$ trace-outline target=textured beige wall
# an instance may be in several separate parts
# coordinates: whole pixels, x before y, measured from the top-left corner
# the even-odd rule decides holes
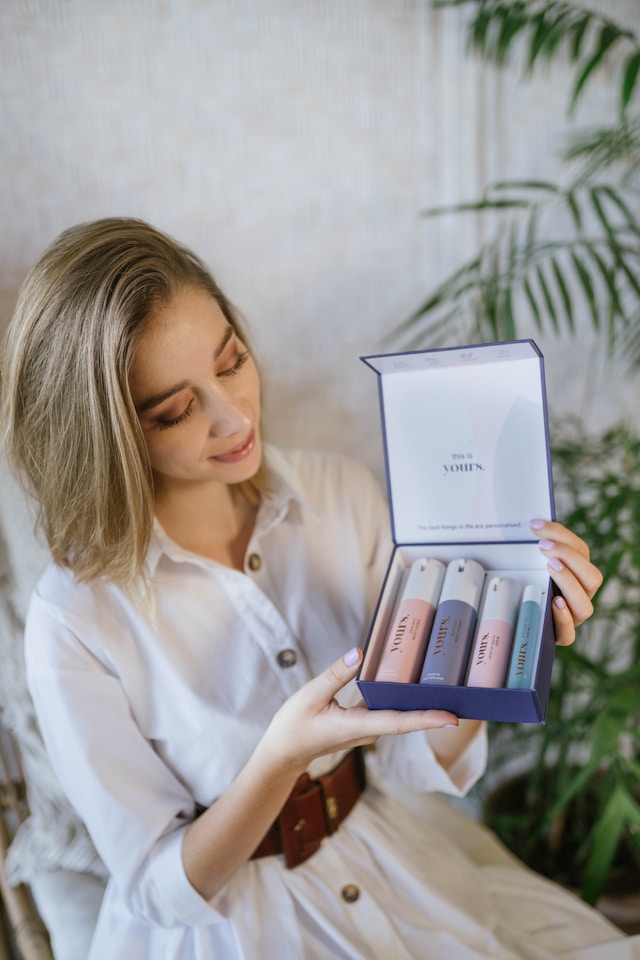
[[[380,469],[379,426],[375,378],[358,360],[359,354],[381,350],[381,340],[478,241],[480,226],[458,220],[423,221],[419,212],[430,204],[475,198],[486,182],[505,176],[546,177],[557,171],[553,156],[565,123],[564,77],[560,68],[523,86],[516,71],[499,74],[466,57],[461,11],[433,11],[429,0],[0,0],[0,210],[0,321],[5,322],[24,271],[60,230],[77,221],[113,214],[140,215],[188,243],[201,254],[248,319],[267,375],[267,406],[275,439],[350,451]],[[587,379],[588,349],[544,344],[552,409],[559,411],[583,408],[604,419],[638,400],[636,385],[609,390],[610,379]],[[640,28],[638,0],[601,1],[598,6]],[[594,115],[611,107],[603,94],[595,97]]]

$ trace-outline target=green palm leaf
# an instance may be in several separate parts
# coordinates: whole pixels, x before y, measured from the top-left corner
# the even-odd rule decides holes
[[[576,68],[576,75],[569,101],[570,110],[574,108],[591,76],[611,61],[613,48],[622,42],[630,49],[621,72],[620,89],[620,107],[622,114],[626,112],[636,88],[636,82],[639,69],[640,46],[635,33],[619,26],[601,13],[589,11],[580,6],[559,0],[522,0],[514,3],[506,3],[501,0],[434,0],[434,8],[468,6],[473,8],[467,32],[469,45],[485,58],[503,66],[522,34],[529,36],[525,70],[531,73],[540,61],[548,61],[563,54]]]

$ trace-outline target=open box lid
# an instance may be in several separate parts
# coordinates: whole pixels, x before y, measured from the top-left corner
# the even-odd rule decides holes
[[[533,517],[554,518],[554,511],[543,357],[532,339],[461,347],[361,357],[378,375],[389,500],[391,509],[394,541],[399,544],[448,542],[531,541],[529,522]]]

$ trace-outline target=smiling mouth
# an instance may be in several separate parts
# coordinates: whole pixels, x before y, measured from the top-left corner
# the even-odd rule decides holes
[[[248,438],[240,445],[227,453],[218,455],[210,458],[218,462],[227,463],[233,463],[241,461],[247,457],[253,450],[256,442],[255,431],[252,430]]]

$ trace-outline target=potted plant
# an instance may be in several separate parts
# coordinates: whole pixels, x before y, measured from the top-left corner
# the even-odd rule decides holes
[[[640,929],[640,434],[621,424],[593,438],[575,423],[564,428],[554,441],[554,476],[563,514],[569,526],[590,543],[593,559],[605,573],[605,585],[596,600],[594,616],[580,628],[580,642],[572,647],[558,647],[546,725],[512,729],[496,724],[492,732],[492,781],[500,785],[484,797],[485,819],[511,849],[535,869],[578,890],[586,901],[596,904],[627,929]],[[513,770],[515,757],[520,758],[520,769]]]
[[[502,67],[515,52],[524,58],[528,73],[551,58],[567,57],[574,66],[575,75],[569,101],[570,114],[585,95],[591,75],[614,60],[619,68],[618,108],[609,126],[574,132],[564,154],[567,176],[565,183],[509,180],[489,185],[479,200],[425,210],[426,217],[454,214],[491,215],[499,225],[477,253],[437,287],[409,318],[393,331],[394,340],[404,337],[408,346],[516,338],[532,326],[542,333],[575,335],[580,315],[588,317],[610,355],[618,354],[634,366],[640,364],[640,233],[637,182],[640,171],[640,120],[634,98],[640,86],[640,43],[635,34],[602,15],[559,0],[522,0],[506,4],[500,0],[434,0],[435,7],[468,6],[473,10],[467,29],[470,48]]]
[[[426,211],[426,216],[493,213],[499,227],[475,255],[449,276],[393,334],[411,347],[518,338],[533,328],[543,333],[582,336],[577,317],[586,315],[610,357],[620,356],[632,369],[640,365],[640,229],[635,182],[640,166],[640,121],[633,101],[640,83],[640,44],[634,33],[576,3],[536,0],[436,0],[435,7],[469,5],[468,35],[471,48],[502,67],[514,52],[523,56],[529,72],[547,59],[565,57],[574,73],[569,98],[570,113],[585,95],[591,76],[605,65],[618,67],[618,106],[609,126],[576,134],[565,154],[567,178],[563,183],[509,181],[491,185],[480,200]],[[575,422],[551,433],[558,516],[590,544],[594,561],[605,572],[605,586],[595,600],[595,616],[581,627],[579,644],[557,650],[547,723],[539,726],[493,725],[489,788],[497,787],[485,800],[486,818],[510,848],[535,868],[580,891],[586,901],[597,903],[628,931],[640,929],[640,921],[616,914],[603,896],[619,892],[640,904],[640,435],[623,422],[595,437]]]

